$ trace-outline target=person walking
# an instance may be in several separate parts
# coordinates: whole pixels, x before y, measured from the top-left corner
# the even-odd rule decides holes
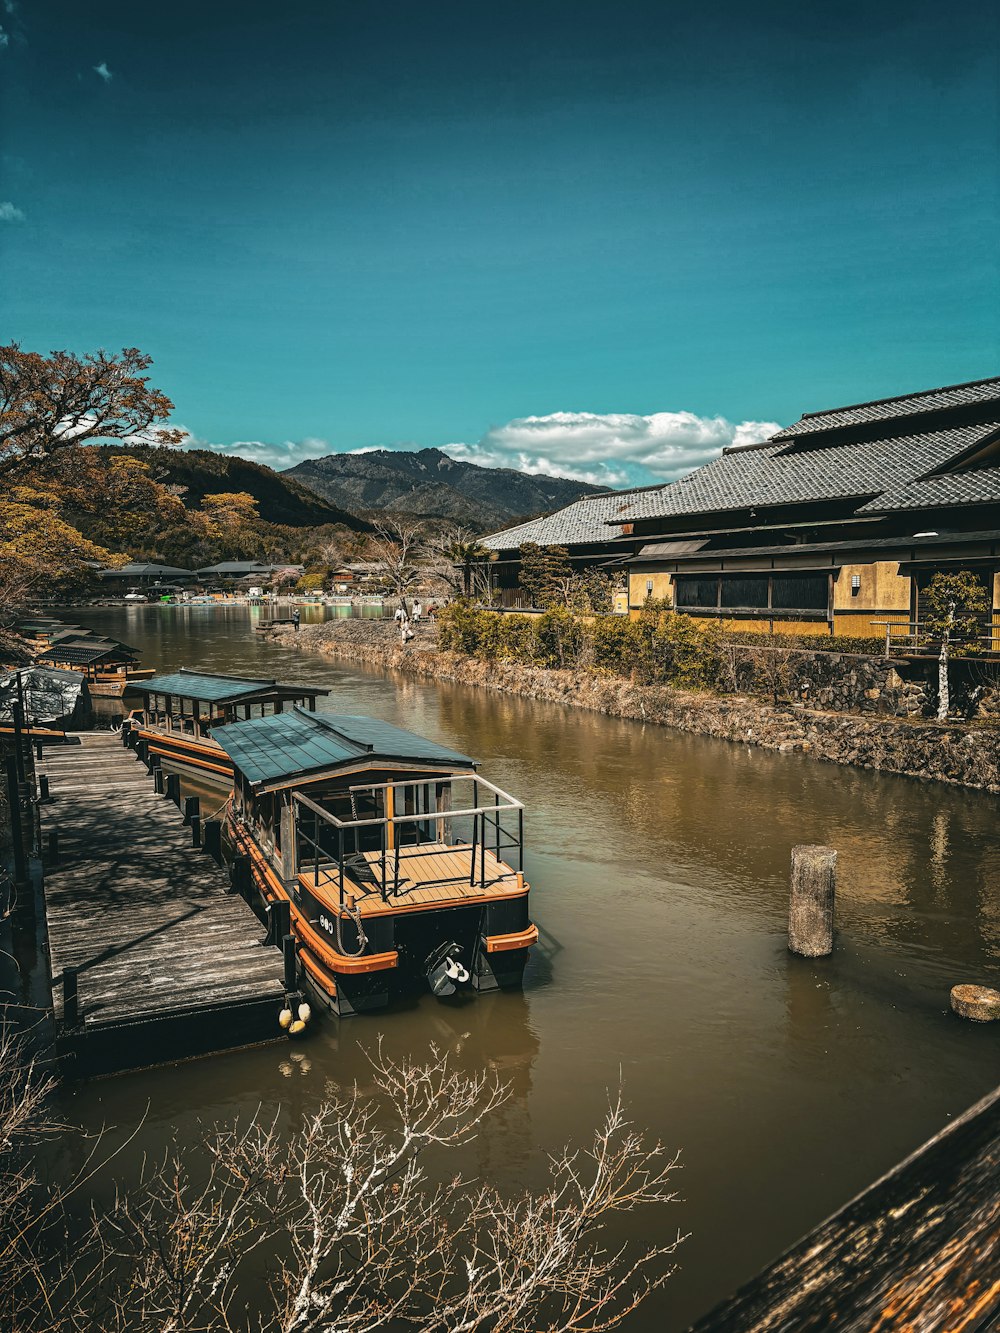
[[[420,622],[422,615],[422,606],[420,600],[415,600],[413,604],[412,613],[412,619],[415,624]]]
[[[292,619],[295,631],[299,631],[301,615],[300,611],[297,607],[293,610]]]

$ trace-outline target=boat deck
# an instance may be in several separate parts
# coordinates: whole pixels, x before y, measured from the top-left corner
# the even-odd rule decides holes
[[[73,1054],[74,1072],[90,1073],[137,1067],[279,1037],[275,1018],[283,993],[280,955],[261,944],[263,929],[248,905],[230,890],[228,873],[193,845],[173,802],[154,792],[143,764],[111,733],[87,733],[80,748],[47,750],[37,769],[48,776],[53,804],[43,807],[43,828],[59,832],[59,864],[46,867],[44,879],[54,1007],[62,1050]],[[64,1024],[63,968],[78,968],[78,1023]]]
[[[470,883],[472,847],[468,844],[451,845],[441,842],[427,842],[401,848],[399,854],[399,889],[393,893],[394,853],[386,856],[387,901],[382,899],[380,853],[375,851],[362,854],[370,870],[371,880],[362,884],[345,874],[345,887],[356,895],[356,906],[363,916],[394,914],[402,910],[455,906],[511,897],[527,891],[527,884],[489,849],[475,851],[476,878],[480,879],[481,856],[485,862],[485,886]],[[327,893],[337,892],[338,882],[336,867],[326,868],[320,865],[318,887]],[[301,871],[299,879],[309,889],[317,887],[315,870]]]

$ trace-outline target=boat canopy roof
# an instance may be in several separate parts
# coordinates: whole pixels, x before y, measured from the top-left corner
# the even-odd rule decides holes
[[[385,763],[422,764],[438,767],[471,769],[476,762],[468,756],[386,722],[366,716],[312,713],[297,707],[289,712],[215,728],[212,735],[252,786],[275,783],[302,775],[313,775],[342,767],[353,767],[363,760]]]
[[[55,662],[66,662],[79,665],[89,665],[107,659],[115,661],[134,661],[136,656],[135,651],[115,642],[81,638],[68,641],[61,640],[38,654],[37,659],[40,663]]]
[[[155,693],[172,695],[208,703],[226,703],[234,701],[248,701],[252,698],[294,698],[326,696],[330,690],[315,686],[282,683],[270,678],[247,678],[229,675],[207,674],[183,669],[175,673],[156,675],[143,682],[132,683],[129,689],[147,695]]]

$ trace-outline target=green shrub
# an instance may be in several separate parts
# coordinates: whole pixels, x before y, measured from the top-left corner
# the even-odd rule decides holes
[[[608,614],[579,617],[564,607],[554,607],[540,615],[505,614],[476,608],[468,602],[456,601],[442,611],[438,617],[440,647],[491,662],[509,661],[549,668],[590,669],[648,684],[668,684],[687,689],[757,690],[760,684],[752,667],[751,649],[781,649],[781,653],[764,655],[762,660],[770,670],[772,657],[784,659],[801,651],[813,651],[872,654],[883,651],[883,641],[872,638],[786,635],[722,629],[716,621],[672,612],[665,603],[650,601],[635,619]]]

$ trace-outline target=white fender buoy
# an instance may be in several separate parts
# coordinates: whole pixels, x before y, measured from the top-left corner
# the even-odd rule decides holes
[[[304,1023],[308,1023],[311,1017],[311,1006],[306,1002],[302,1002],[298,1007],[297,1014],[298,1018]]]
[[[285,1030],[289,1029],[293,1020],[292,1010],[286,1006],[280,1011],[278,1019],[280,1027]]]
[[[290,1036],[295,1036],[304,1031],[306,1026],[305,1022],[300,1019],[298,1019],[292,1022],[288,1030]]]

